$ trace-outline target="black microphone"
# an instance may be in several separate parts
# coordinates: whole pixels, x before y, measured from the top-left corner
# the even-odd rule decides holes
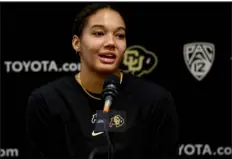
[[[108,76],[104,82],[103,87],[102,96],[105,102],[104,103],[104,107],[103,111],[104,113],[108,113],[112,104],[112,103],[114,99],[118,93],[118,89],[120,84],[120,79],[116,76],[112,74]]]
[[[110,138],[110,135],[108,131],[109,123],[109,113],[108,115],[111,106],[113,102],[113,101],[118,93],[118,89],[120,84],[120,79],[116,76],[112,74],[108,76],[104,82],[103,86],[102,97],[104,99],[104,103],[103,116],[104,130],[106,137],[106,138],[108,142],[108,159],[113,159],[114,157],[114,147],[112,142]]]
[[[103,111],[101,110],[97,110],[97,116],[95,128],[96,131],[102,132],[104,131],[108,144],[108,159],[114,159],[114,155],[116,152],[115,146],[111,140],[111,136],[109,132],[124,132],[125,122],[126,117],[125,112],[121,111],[116,111],[114,110],[110,111],[110,108],[116,96],[117,96],[120,84],[120,79],[116,76],[112,74],[105,79],[103,86],[102,97],[104,101],[104,107]],[[96,153],[100,153],[98,149],[94,149],[91,153],[89,157],[89,159],[93,159]],[[117,126],[113,125],[114,120],[120,120],[121,121],[117,122]],[[121,126],[117,127],[119,124]],[[123,129],[120,128],[122,127]]]

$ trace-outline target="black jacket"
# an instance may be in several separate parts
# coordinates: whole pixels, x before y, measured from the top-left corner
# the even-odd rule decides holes
[[[93,115],[89,106],[88,98],[80,86],[76,81],[74,76],[69,77],[64,77],[39,88],[31,93],[26,111],[26,128],[29,142],[27,151],[29,158],[53,159],[88,159],[89,155],[94,148],[102,147],[102,154],[101,159],[108,158],[103,156],[107,151],[107,141],[104,134],[96,136],[92,134],[94,127],[91,121]],[[115,159],[120,159],[124,158],[131,159],[160,159],[172,157],[177,152],[178,128],[178,118],[171,94],[161,87],[155,84],[124,73],[124,78],[119,90],[119,93],[114,102],[111,108],[112,110],[125,111],[127,117],[125,121],[126,129],[124,132],[114,132],[110,133],[111,139],[115,148]]]

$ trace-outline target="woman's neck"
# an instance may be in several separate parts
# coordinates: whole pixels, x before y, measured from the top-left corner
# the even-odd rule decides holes
[[[80,78],[82,86],[88,91],[92,93],[100,94],[102,91],[103,85],[105,80],[108,75],[109,74],[99,74],[96,72],[91,71],[83,69],[79,74],[80,74]],[[112,74],[114,74],[120,78],[120,71],[119,69]],[[76,78],[77,80],[77,76],[76,74]]]

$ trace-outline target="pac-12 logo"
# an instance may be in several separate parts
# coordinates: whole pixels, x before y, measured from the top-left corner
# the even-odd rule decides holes
[[[186,64],[188,69],[195,78],[199,81],[200,81],[207,75],[211,68],[214,61],[215,55],[215,48],[214,44],[205,42],[196,42],[192,43],[189,43],[184,45],[184,47],[183,51],[185,64]]]
[[[157,65],[158,61],[157,57],[154,52],[149,51],[144,48],[144,47],[138,45],[135,45],[128,47],[127,50],[126,49],[123,60],[123,65],[127,68],[123,69],[125,71],[123,72],[128,72],[132,73],[132,74],[140,77],[141,76],[145,74],[148,74],[154,70],[154,69]]]

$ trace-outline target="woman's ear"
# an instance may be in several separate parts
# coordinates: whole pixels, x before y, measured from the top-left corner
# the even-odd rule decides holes
[[[72,43],[73,49],[77,52],[81,51],[80,50],[80,39],[77,35],[73,35]]]

